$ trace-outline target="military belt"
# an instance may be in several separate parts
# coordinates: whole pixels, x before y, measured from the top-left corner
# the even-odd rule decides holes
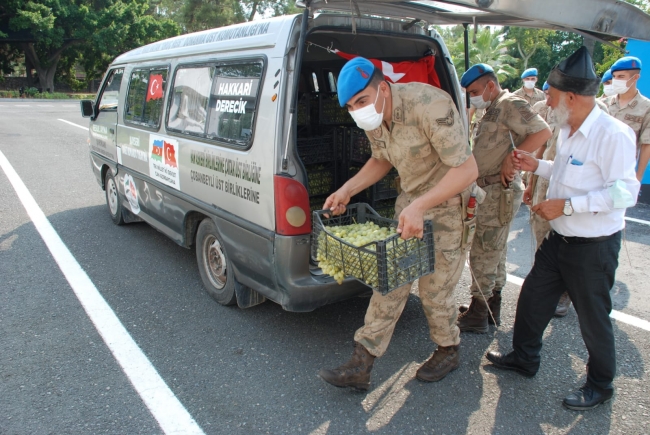
[[[500,173],[495,175],[491,175],[483,177],[479,177],[476,181],[476,183],[479,187],[483,188],[487,186],[496,184],[501,183],[501,177]]]

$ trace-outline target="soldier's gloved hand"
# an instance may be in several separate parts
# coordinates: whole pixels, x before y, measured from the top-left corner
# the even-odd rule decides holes
[[[423,237],[424,217],[424,210],[420,209],[415,202],[402,210],[399,217],[397,232],[401,234],[401,238],[405,240],[416,237],[421,239]]]
[[[531,206],[532,206],[532,194],[533,196],[532,187],[532,183],[529,183],[524,192],[523,197],[523,201],[526,205]]]
[[[351,197],[348,191],[343,187],[342,187],[327,198],[323,206],[322,210],[330,210],[334,216],[339,215],[345,212],[346,206],[350,201]],[[325,217],[329,218],[329,215],[325,215]]]
[[[513,181],[516,174],[517,170],[514,165],[513,156],[510,152],[506,157],[502,163],[501,174],[501,181],[503,185],[507,187],[509,183]]]

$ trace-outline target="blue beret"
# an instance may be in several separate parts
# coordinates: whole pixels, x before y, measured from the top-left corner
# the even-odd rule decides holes
[[[604,73],[602,78],[601,83],[604,83],[608,81],[611,81],[613,78],[611,68]]]
[[[548,82],[544,82],[542,89],[544,91],[548,90],[550,86],[549,86]]]
[[[468,69],[461,77],[461,86],[466,88],[479,78],[486,74],[494,72],[493,68],[486,64],[477,64]]]
[[[528,68],[522,73],[521,77],[522,79],[534,76],[535,77],[539,76],[538,75],[538,70],[535,68]]]
[[[618,60],[614,63],[610,69],[612,73],[618,71],[623,70],[642,69],[642,63],[640,59],[636,57],[631,56],[627,56]]]
[[[338,98],[340,106],[344,107],[347,102],[355,95],[366,88],[371,79],[374,70],[374,66],[371,61],[362,57],[356,57],[346,63],[341,70],[337,82]]]

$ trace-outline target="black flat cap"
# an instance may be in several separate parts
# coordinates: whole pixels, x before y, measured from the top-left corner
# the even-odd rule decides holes
[[[558,64],[551,72],[547,80],[549,85],[563,92],[572,92],[579,95],[589,96],[593,96],[597,95],[601,81],[595,72],[592,59],[586,47],[582,46],[578,50]]]

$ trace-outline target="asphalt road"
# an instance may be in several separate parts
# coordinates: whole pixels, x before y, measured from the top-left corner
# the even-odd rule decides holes
[[[553,320],[546,333],[541,370],[532,380],[492,369],[483,356],[488,349],[510,349],[515,303],[520,288],[510,282],[504,291],[503,325],[486,335],[462,334],[462,366],[436,385],[415,381],[415,370],[434,350],[417,295],[411,295],[386,355],[375,363],[372,388],[367,394],[332,388],[315,376],[320,367],[334,367],[347,360],[351,352],[353,331],[361,325],[368,299],[355,299],[301,314],[286,312],[271,302],[246,310],[217,305],[203,290],[193,251],[183,249],[144,223],[116,227],[109,218],[103,193],[92,174],[88,158],[87,132],[58,119],[86,126],[75,101],[0,101],[0,148],[66,245],[176,397],[206,434],[561,434],[650,433],[650,331],[614,320],[618,363],[616,400],[584,414],[563,409],[561,399],[583,383],[586,354],[573,309],[566,318]],[[91,322],[21,204],[4,172],[0,174],[0,434],[156,434],[162,431]],[[629,221],[613,296],[614,309],[650,322],[648,287],[650,227]],[[531,242],[525,206],[511,227],[508,272],[523,278],[531,266]],[[469,274],[466,270],[456,291],[459,304],[468,300]],[[650,222],[650,207],[638,205],[627,215]]]

